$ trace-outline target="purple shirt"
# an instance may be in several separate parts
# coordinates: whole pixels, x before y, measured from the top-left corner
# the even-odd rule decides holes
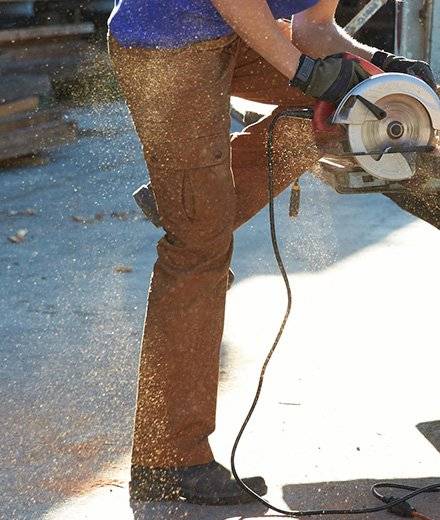
[[[185,46],[195,42],[213,39],[232,34],[233,30],[222,17],[210,0],[118,0],[111,14],[108,22],[110,32],[122,46],[130,46],[154,48],[176,48]],[[320,0],[267,0],[275,18],[284,18],[315,5]]]

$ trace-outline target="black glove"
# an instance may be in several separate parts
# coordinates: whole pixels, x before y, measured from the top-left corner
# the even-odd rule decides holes
[[[437,87],[433,72],[429,64],[423,61],[417,60],[413,60],[391,54],[384,51],[377,51],[373,56],[372,63],[380,68],[385,72],[394,72],[403,73],[415,76],[423,80],[432,88],[436,91]]]
[[[322,59],[313,59],[305,55],[301,56],[298,69],[294,77],[289,83],[292,86],[300,89],[306,94],[316,98],[338,104],[347,93],[359,83],[368,78],[369,74],[357,63],[342,56],[342,54],[335,54]]]

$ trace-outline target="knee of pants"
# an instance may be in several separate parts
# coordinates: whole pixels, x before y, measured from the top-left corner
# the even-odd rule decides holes
[[[233,230],[235,222],[236,200],[232,173],[229,161],[198,168],[156,171],[151,177],[160,215],[167,235],[160,241],[158,249],[159,256],[166,254],[171,262],[171,255],[176,261],[185,255],[187,261],[193,265],[204,263],[225,261],[230,254]]]

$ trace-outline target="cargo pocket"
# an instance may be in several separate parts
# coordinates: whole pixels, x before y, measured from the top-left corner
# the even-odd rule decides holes
[[[165,227],[167,222],[171,224],[180,225],[185,220],[190,223],[195,223],[207,220],[218,219],[222,220],[225,208],[230,205],[230,200],[234,192],[233,187],[232,175],[230,169],[230,145],[229,132],[224,135],[212,135],[194,138],[190,140],[179,140],[175,142],[163,141],[155,143],[144,150],[160,214],[164,221]]]
[[[160,169],[166,169],[181,170],[202,168],[221,163],[230,159],[230,140],[229,133],[225,131],[225,135],[213,135],[183,139],[178,138],[174,141],[169,141],[162,139],[158,139],[145,145],[144,151],[149,168]]]

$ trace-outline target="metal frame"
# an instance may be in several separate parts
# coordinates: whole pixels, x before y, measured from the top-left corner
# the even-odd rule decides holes
[[[428,59],[429,50],[427,44],[430,22],[430,0],[396,0],[396,36],[395,40],[396,44],[395,50],[396,54],[405,56],[414,59]]]
[[[353,36],[373,17],[375,13],[389,1],[387,0],[370,0],[361,10],[345,27],[345,31],[349,34]]]
[[[440,78],[440,0],[430,0],[430,30],[427,45],[429,49],[429,60],[433,67],[438,79]]]
[[[423,59],[431,63],[432,67],[438,78],[440,78],[440,0],[396,0],[397,4],[396,17],[396,53],[402,55],[415,59]]]

